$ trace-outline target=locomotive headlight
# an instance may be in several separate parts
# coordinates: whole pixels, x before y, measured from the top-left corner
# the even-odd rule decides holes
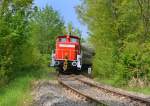
[[[77,62],[75,60],[73,63],[72,61],[72,66],[77,66]]]

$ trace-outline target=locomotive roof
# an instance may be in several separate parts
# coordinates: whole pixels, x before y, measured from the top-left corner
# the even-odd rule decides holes
[[[80,37],[73,35],[61,35],[56,38],[68,37],[66,36],[73,37],[79,39],[80,39]]]

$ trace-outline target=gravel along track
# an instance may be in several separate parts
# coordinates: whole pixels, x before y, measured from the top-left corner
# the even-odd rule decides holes
[[[132,105],[135,106],[133,105],[140,106],[150,106],[150,95],[146,95],[139,93],[135,92],[131,92],[123,90],[124,89],[115,88],[111,86],[106,85],[99,83],[98,83],[93,80],[82,75],[78,75],[80,76],[76,76],[77,80],[78,80],[82,82],[86,83],[92,86],[94,86],[100,90],[104,91],[113,95],[114,95],[118,96],[117,95],[122,98],[124,98],[124,97],[130,100],[132,102],[128,103],[128,104],[132,106]]]
[[[83,92],[82,93],[91,97],[109,106],[150,106],[150,105],[147,105],[138,101],[131,100],[130,98],[124,96],[118,95],[115,94],[107,91],[108,90],[100,89],[98,88],[90,85],[79,80],[76,79],[81,78],[83,77],[79,76],[81,77],[73,76],[70,77],[62,76],[60,78],[62,82],[66,84],[66,85],[79,91],[79,92]]]
[[[97,103],[86,100],[87,99],[81,96],[75,95],[77,94],[72,93],[72,91],[63,87],[56,81],[38,81],[36,82],[35,83],[33,89],[32,95],[33,99],[33,103],[32,101],[31,106],[97,106]]]

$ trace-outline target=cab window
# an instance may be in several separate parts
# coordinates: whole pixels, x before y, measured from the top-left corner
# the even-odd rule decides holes
[[[66,38],[60,38],[60,42],[66,42]]]
[[[78,41],[78,39],[74,38],[70,38],[70,41],[74,43],[77,43]]]

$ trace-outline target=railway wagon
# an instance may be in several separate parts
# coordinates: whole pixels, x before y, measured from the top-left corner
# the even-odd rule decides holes
[[[79,73],[81,70],[82,65],[81,61],[82,59],[80,43],[80,38],[78,36],[68,35],[64,35],[62,36],[58,36],[56,39],[55,49],[52,53],[51,66],[55,66],[60,73]]]

